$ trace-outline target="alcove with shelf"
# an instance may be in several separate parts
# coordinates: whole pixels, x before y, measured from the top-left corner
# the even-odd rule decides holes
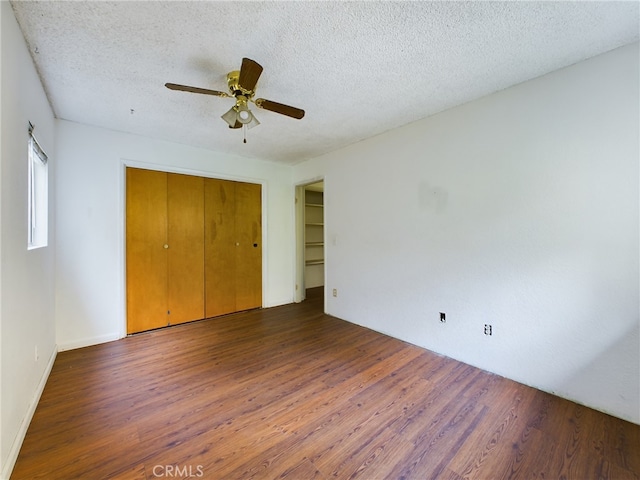
[[[323,183],[319,182],[305,187],[305,255],[305,288],[312,288],[324,285],[324,200]]]

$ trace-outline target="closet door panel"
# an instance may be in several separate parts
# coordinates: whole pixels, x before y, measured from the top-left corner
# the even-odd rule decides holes
[[[205,312],[207,318],[221,315],[237,311],[235,299],[236,267],[236,259],[235,254],[236,244],[234,232],[235,226],[235,182],[206,178],[204,182],[205,196],[205,276],[206,280],[205,299]]]
[[[169,173],[167,178],[168,248],[168,321],[172,325],[205,318],[204,301],[204,179],[200,177]]]
[[[236,311],[262,307],[262,233],[261,184],[237,183],[235,188],[236,218],[235,227],[237,248],[235,253],[236,259]]]
[[[167,325],[167,255],[164,247],[166,243],[167,221],[166,205],[167,201],[167,178],[166,173],[148,170],[126,168],[126,264],[127,294],[127,333],[134,333],[161,327]]]

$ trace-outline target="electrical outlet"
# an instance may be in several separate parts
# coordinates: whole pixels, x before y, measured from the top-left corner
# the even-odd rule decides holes
[[[446,321],[446,314],[444,312],[440,312],[440,321],[441,323],[445,323]]]
[[[337,289],[334,288],[332,291],[332,293],[333,297],[337,297],[338,295]]]
[[[484,326],[484,334],[487,335],[491,336],[492,334],[492,325],[486,324]]]

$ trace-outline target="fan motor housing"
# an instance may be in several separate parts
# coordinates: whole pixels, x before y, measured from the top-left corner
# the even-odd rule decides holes
[[[232,71],[227,74],[227,82],[229,89],[233,96],[243,95],[249,98],[253,97],[255,93],[253,90],[247,90],[243,88],[239,85],[239,81],[240,71]]]

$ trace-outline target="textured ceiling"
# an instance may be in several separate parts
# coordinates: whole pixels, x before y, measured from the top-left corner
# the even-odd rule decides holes
[[[293,164],[322,154],[635,41],[639,39],[639,2],[269,2],[153,1],[135,2],[15,1],[11,2],[57,118],[178,142],[233,154]],[[305,109],[305,119],[297,120],[256,108],[252,109],[262,125],[247,131],[248,143],[242,143],[242,130],[230,130],[220,116],[234,104],[232,99],[167,90],[163,84],[170,82],[226,91],[226,72],[239,69],[242,57],[250,57],[265,67],[255,95]]]

